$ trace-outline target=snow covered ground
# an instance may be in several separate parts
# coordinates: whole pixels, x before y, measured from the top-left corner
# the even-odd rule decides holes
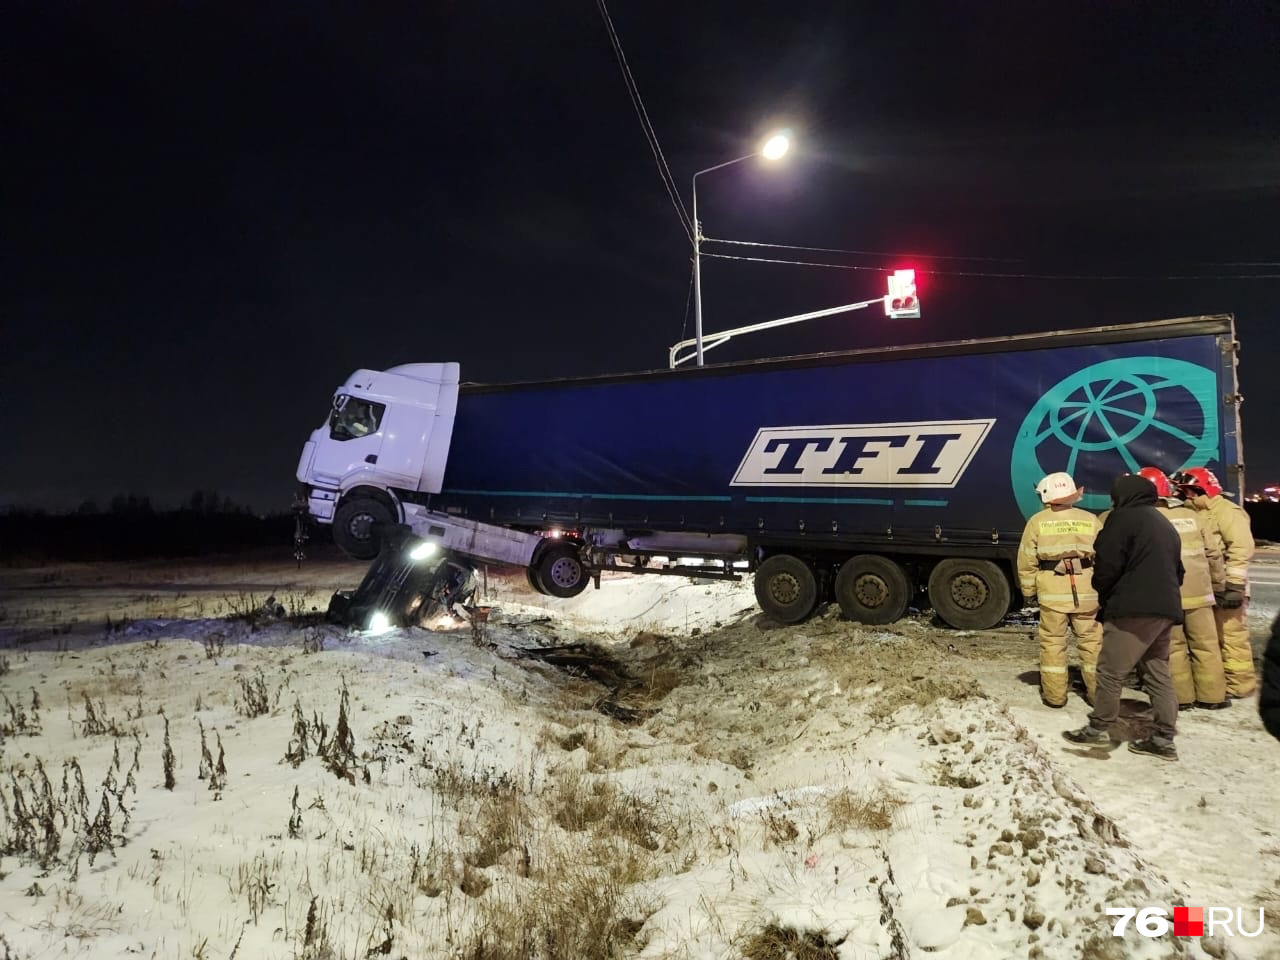
[[[359,565],[186,564],[9,571],[0,590],[0,957],[321,958],[814,958],[1280,958],[1280,746],[1263,732],[1252,703],[1180,716],[1179,764],[1066,744],[1059,732],[1083,722],[1087,708],[1077,699],[1060,712],[1039,705],[1033,624],[1016,622],[977,634],[936,628],[923,613],[889,628],[860,627],[827,610],[803,625],[781,628],[758,616],[749,584],[693,583],[655,578],[610,579],[573,601],[534,597],[517,577],[491,578],[486,626],[453,621],[376,636],[348,634],[316,617],[332,589],[359,582]],[[1144,939],[1134,928],[1114,939],[1106,907],[1239,907],[1251,932],[1265,910],[1263,935]],[[1276,609],[1263,601],[1250,611],[1259,640]],[[1141,693],[1125,701],[1134,730],[1145,722]],[[287,615],[261,613],[271,593]]]

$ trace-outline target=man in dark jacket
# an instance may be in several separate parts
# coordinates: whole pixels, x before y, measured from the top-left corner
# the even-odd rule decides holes
[[[1263,672],[1259,700],[1259,711],[1265,727],[1275,738],[1280,739],[1280,614],[1272,623],[1271,636],[1263,656]]]
[[[1103,641],[1098,663],[1094,706],[1087,726],[1063,733],[1070,742],[1085,744],[1111,744],[1110,729],[1117,719],[1124,680],[1139,663],[1144,667],[1155,716],[1155,732],[1148,738],[1130,742],[1129,750],[1168,760],[1178,759],[1175,744],[1177,705],[1169,670],[1170,628],[1183,621],[1180,587],[1184,572],[1181,560],[1181,540],[1175,528],[1156,507],[1157,491],[1152,482],[1142,476],[1126,474],[1116,478],[1111,489],[1113,508],[1095,542],[1093,584],[1099,596]]]

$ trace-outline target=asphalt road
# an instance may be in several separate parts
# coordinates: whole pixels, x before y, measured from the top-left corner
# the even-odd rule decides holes
[[[1280,608],[1280,563],[1254,561],[1250,566],[1250,585],[1251,603],[1258,606],[1265,606],[1271,609]]]

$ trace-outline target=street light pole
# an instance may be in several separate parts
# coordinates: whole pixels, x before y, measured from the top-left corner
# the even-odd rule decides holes
[[[789,135],[780,132],[769,138],[758,151],[694,172],[692,179],[692,189],[694,273],[695,323],[696,365],[701,367],[704,363],[702,304],[700,273],[700,249],[703,237],[697,209],[697,179],[700,175],[742,162],[757,156],[762,156],[770,160],[778,159],[786,153],[790,145]]]
[[[693,241],[694,263],[695,329],[696,343],[696,366],[703,366],[703,328],[700,271],[700,248],[702,237],[701,225],[698,218],[696,184],[698,173],[694,173],[692,180]]]

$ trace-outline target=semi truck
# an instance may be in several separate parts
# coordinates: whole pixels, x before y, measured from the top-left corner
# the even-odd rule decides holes
[[[503,563],[525,568],[532,588],[557,597],[573,597],[606,572],[735,578],[751,573],[762,611],[782,623],[802,622],[822,602],[835,600],[849,619],[880,625],[899,619],[919,595],[947,625],[964,629],[988,629],[1022,604],[1013,567],[1025,519],[1042,507],[1034,487],[1047,472],[1067,471],[1086,489],[1083,507],[1102,511],[1113,476],[1152,464],[1168,471],[1207,464],[1238,498],[1243,484],[1234,317],[1214,315],[1014,336],[846,351],[672,370],[498,384],[462,383],[458,363],[417,363],[353,373],[335,392],[327,419],[306,441],[297,470],[299,510],[314,522],[331,525],[334,541],[355,558],[374,558],[384,530],[400,524],[411,534],[406,549],[436,548],[454,564]]]

